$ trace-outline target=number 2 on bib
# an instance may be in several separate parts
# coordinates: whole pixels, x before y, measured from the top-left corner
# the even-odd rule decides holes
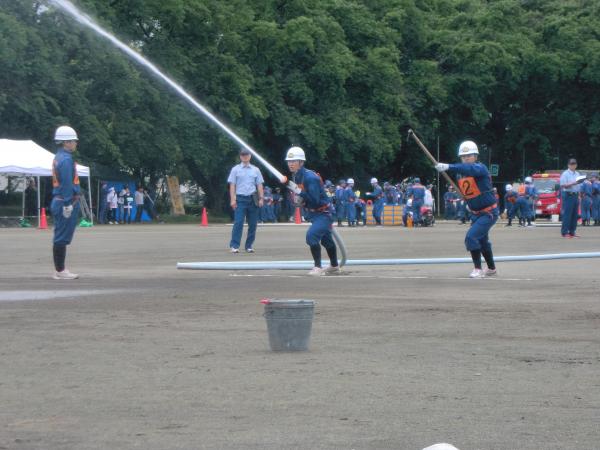
[[[469,200],[478,196],[481,195],[481,191],[480,191],[474,178],[472,177],[465,177],[458,180],[458,184],[459,188],[465,199]]]

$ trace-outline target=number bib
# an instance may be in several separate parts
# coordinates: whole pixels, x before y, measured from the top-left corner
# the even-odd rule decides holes
[[[465,177],[458,180],[458,186],[465,199],[469,200],[481,195],[481,192],[478,187],[474,177]]]

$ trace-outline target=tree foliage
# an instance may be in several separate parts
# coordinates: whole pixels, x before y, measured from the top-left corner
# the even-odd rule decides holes
[[[245,0],[79,0],[78,5],[110,31],[145,55],[229,125],[273,164],[283,168],[282,156],[288,145],[301,145],[307,152],[310,166],[327,177],[351,176],[363,181],[372,175],[398,178],[414,174],[429,175],[433,170],[405,133],[414,128],[431,147],[439,136],[442,159],[452,160],[459,141],[470,137],[483,146],[482,158],[502,164],[502,173],[507,180],[538,169],[562,168],[568,155],[580,158],[580,166],[600,167],[600,3],[589,0]],[[49,144],[54,127],[67,122],[82,134],[81,160],[116,166],[140,178],[172,174],[198,181],[206,190],[212,203],[220,205],[227,171],[236,160],[236,145],[160,82],[93,33],[39,0],[20,0],[0,3],[0,136],[10,138],[29,138]]]

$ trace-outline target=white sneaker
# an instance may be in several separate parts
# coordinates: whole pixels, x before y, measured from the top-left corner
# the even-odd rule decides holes
[[[484,271],[484,275],[487,277],[492,277],[497,275],[497,271],[496,269],[492,269],[486,268]]]
[[[53,274],[53,279],[58,280],[69,280],[76,279],[80,276],[77,274],[72,273],[66,269],[62,270],[64,271],[59,272],[55,272],[54,276]]]
[[[252,248],[247,248],[246,251],[248,253],[255,253],[255,250]]]
[[[484,271],[481,269],[473,269],[469,276],[471,278],[484,278],[485,276]]]
[[[313,268],[309,273],[308,271],[308,275],[313,276],[321,276],[325,275],[325,271],[322,268],[318,267],[313,267]]]
[[[341,270],[339,266],[334,266],[336,267],[330,266],[328,266],[323,269],[322,269],[325,275],[337,275],[341,273]]]
[[[231,253],[239,253],[239,249],[237,248],[231,247],[230,250]]]

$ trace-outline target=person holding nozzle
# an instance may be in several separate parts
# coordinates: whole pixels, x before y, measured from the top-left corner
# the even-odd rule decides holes
[[[78,137],[74,129],[68,126],[61,126],[56,129],[54,140],[59,147],[53,161],[52,170],[53,197],[51,205],[51,212],[54,221],[53,256],[55,271],[53,278],[57,280],[69,280],[78,279],[78,275],[69,271],[65,266],[66,254],[66,248],[72,241],[77,222],[80,207],[79,203],[80,187],[76,166],[72,154],[77,149]]]
[[[292,174],[291,179],[288,183],[288,188],[294,195],[294,202],[297,207],[303,206],[306,213],[306,219],[311,222],[306,234],[306,242],[310,249],[314,262],[314,267],[307,275],[319,276],[339,274],[340,270],[337,257],[337,249],[332,237],[333,217],[333,209],[328,196],[325,192],[323,181],[317,173],[304,167],[306,159],[303,149],[294,145],[288,150],[285,158],[289,169]],[[331,264],[323,269],[321,259],[321,244],[325,248]]]
[[[464,141],[459,146],[458,155],[461,159],[461,163],[455,164],[437,163],[435,167],[438,172],[448,171],[462,176],[458,181],[458,186],[471,212],[471,226],[468,231],[465,238],[466,249],[470,252],[474,265],[474,270],[469,274],[470,278],[483,278],[487,276],[495,276],[497,273],[492,251],[492,247],[489,238],[489,231],[498,219],[499,213],[497,202],[493,190],[491,177],[487,167],[478,161],[479,150],[474,141]],[[487,270],[482,270],[481,255],[485,258]]]

